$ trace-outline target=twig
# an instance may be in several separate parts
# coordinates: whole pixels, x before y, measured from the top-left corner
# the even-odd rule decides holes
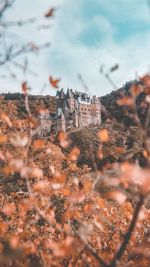
[[[116,85],[113,81],[107,71],[105,74],[104,69],[104,65],[105,64],[101,65],[100,69],[100,73],[104,76],[114,89],[117,90],[118,89]]]
[[[24,20],[13,21],[1,22],[1,26],[6,27],[20,26],[24,26],[24,25],[33,23],[37,20],[36,16],[35,18],[31,18]]]
[[[0,61],[0,66],[4,65],[5,63],[10,61],[19,56],[23,54],[30,53],[34,51],[36,48],[36,51],[39,51],[46,48],[50,46],[50,43],[46,43],[36,47],[37,48],[32,47],[32,45],[27,44],[24,46],[23,46],[13,53],[11,48],[11,52],[10,50],[9,53],[6,54],[4,59]]]
[[[96,259],[100,264],[101,267],[109,267],[99,256],[96,251],[91,245],[87,243],[85,246],[85,247]]]
[[[86,83],[85,82],[81,74],[78,74],[78,78],[80,81],[86,93],[87,91],[90,95],[90,90]]]
[[[10,0],[12,1],[6,0],[1,2],[3,3],[4,1],[4,3],[0,8],[0,17],[1,19],[4,14],[6,10],[7,12],[7,9],[11,7],[15,1],[16,0]]]
[[[38,74],[31,70],[27,67],[26,66],[26,70],[24,66],[24,65],[21,64],[15,61],[10,62],[17,67],[23,70],[24,71],[26,71],[31,74],[35,76],[36,77],[38,77]]]
[[[81,237],[83,236],[78,233],[76,233],[76,234],[80,240],[84,243],[85,247],[85,249],[91,253],[96,259],[100,264],[101,267],[109,267],[102,259],[97,253],[95,249],[87,242],[85,242],[85,240]]]
[[[113,81],[108,73],[104,74],[104,75],[109,82],[116,91],[118,89],[116,85]]]
[[[122,256],[123,255],[130,240],[131,236],[133,233],[136,223],[139,213],[144,201],[144,197],[141,195],[140,194],[140,198],[139,202],[138,202],[134,212],[133,217],[127,232],[124,237],[124,239],[119,249],[115,255],[112,261],[109,266],[110,267],[116,267],[117,263],[117,261],[119,261]]]

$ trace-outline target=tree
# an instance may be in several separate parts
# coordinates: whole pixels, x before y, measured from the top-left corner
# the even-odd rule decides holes
[[[36,72],[30,68],[28,60],[28,53],[38,53],[42,50],[50,46],[50,42],[44,42],[40,44],[33,41],[28,42],[24,41],[20,41],[19,36],[16,35],[15,28],[25,28],[28,24],[36,26],[38,34],[39,29],[44,29],[48,30],[51,26],[49,23],[49,18],[53,18],[55,10],[54,8],[50,8],[46,13],[42,15],[44,22],[42,22],[40,18],[36,17],[27,18],[27,19],[15,20],[11,21],[6,18],[9,16],[6,16],[8,12],[13,6],[15,4],[15,0],[1,0],[0,5],[0,68],[7,65],[9,70],[9,67],[13,67],[13,72],[11,72],[11,76],[15,78],[15,69],[20,68],[24,73],[28,72],[33,75],[36,75]],[[6,77],[5,73],[3,76]]]

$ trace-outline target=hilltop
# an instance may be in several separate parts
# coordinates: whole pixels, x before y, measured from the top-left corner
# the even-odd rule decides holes
[[[78,162],[80,166],[86,164],[94,169],[91,157],[94,157],[96,164],[100,169],[105,163],[122,162],[126,160],[133,162],[138,160],[141,166],[145,166],[146,163],[142,153],[143,147],[142,137],[137,127],[131,106],[122,105],[118,105],[118,100],[124,97],[129,98],[132,94],[131,87],[138,84],[138,81],[128,83],[123,87],[104,96],[99,98],[99,100],[102,105],[102,121],[100,126],[84,127],[68,132],[72,142],[68,150],[69,152],[76,144],[80,149],[81,153]],[[24,94],[15,93],[17,94],[3,94],[1,98],[1,106],[0,108],[1,112],[6,112],[10,117],[10,119],[25,119],[27,115],[24,102]],[[40,109],[48,109],[51,114],[55,114],[57,107],[56,98],[49,96],[35,96],[29,95],[29,103],[32,114],[36,117],[38,117]],[[102,160],[99,159],[98,150],[100,142],[96,132],[102,129],[107,129],[111,138],[107,144],[103,148],[103,153],[104,155]],[[142,104],[143,99],[145,99],[144,92],[141,92],[136,100],[137,104],[137,112],[143,124],[147,110]],[[55,143],[59,145],[57,141],[57,134],[56,136]],[[63,153],[66,153],[65,148]]]

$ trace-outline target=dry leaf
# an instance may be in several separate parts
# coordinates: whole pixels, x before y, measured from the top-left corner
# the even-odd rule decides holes
[[[114,148],[115,153],[120,154],[124,153],[124,148],[122,147],[115,147],[115,150]]]
[[[9,215],[7,216],[11,216],[16,210],[16,205],[13,203],[8,203],[4,205],[2,210],[4,214]]]
[[[107,194],[108,198],[115,200],[121,205],[124,204],[125,200],[126,202],[127,196],[126,195],[119,191],[114,191],[110,192]]]
[[[108,131],[105,129],[101,130],[97,133],[97,134],[101,142],[108,142],[109,140],[109,138]]]
[[[140,78],[140,80],[142,83],[142,84],[146,86],[150,86],[150,75],[148,74],[146,74],[146,75]]]
[[[66,133],[62,132],[60,132],[58,136],[58,141],[59,139],[60,145],[63,149],[64,148],[68,147],[69,143],[68,137]]]
[[[59,174],[55,176],[53,180],[55,184],[56,183],[57,185],[57,183],[60,184],[64,183],[65,182],[67,177],[66,174]]]
[[[9,127],[12,127],[12,123],[9,117],[4,113],[2,113],[0,117],[1,117],[1,120],[5,121]]]
[[[57,8],[50,8],[45,14],[46,19],[47,18],[54,17],[54,16],[56,9]]]
[[[68,160],[75,161],[78,159],[78,158],[80,154],[80,149],[78,147],[74,147],[69,154],[68,158],[70,159]]]
[[[142,86],[141,86],[137,84],[133,84],[130,89],[131,92],[134,97],[137,97],[143,90]]]
[[[27,95],[28,93],[29,88],[27,82],[26,81],[22,83],[22,90],[23,94]]]
[[[53,78],[51,75],[49,78],[49,81],[52,87],[57,89],[60,87],[58,85],[60,81],[60,79],[53,79]]]
[[[2,144],[6,143],[8,139],[6,135],[0,135],[0,144]]]
[[[42,148],[45,144],[46,143],[45,140],[39,139],[37,141],[36,139],[33,143],[33,147],[37,149],[38,149]]]
[[[131,106],[135,103],[134,102],[133,98],[129,97],[125,97],[118,99],[117,102],[117,104],[120,106],[126,105],[124,106]]]

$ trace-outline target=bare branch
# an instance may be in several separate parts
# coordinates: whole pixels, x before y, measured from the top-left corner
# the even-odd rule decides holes
[[[43,44],[38,46],[33,43],[29,43],[25,45],[20,48],[16,51],[15,52],[11,51],[13,50],[11,46],[11,48],[8,54],[7,52],[4,59],[0,61],[0,66],[4,65],[7,61],[8,62],[21,55],[33,52],[37,52],[50,46],[50,43]]]
[[[32,17],[34,18],[29,18],[25,20],[11,21],[1,22],[0,25],[3,27],[9,27],[18,26],[22,26],[33,23],[38,20],[37,19],[36,17]]]
[[[101,258],[97,253],[95,249],[87,242],[86,243],[84,239],[82,239],[82,236],[78,233],[75,234],[79,237],[79,239],[84,243],[85,247],[85,249],[91,253],[100,264],[101,267],[109,267]]]
[[[4,0],[1,2],[0,11],[0,19],[1,19],[5,12],[6,10],[7,12],[8,8],[10,8],[13,4],[15,1],[16,0]]]
[[[133,233],[137,220],[140,210],[144,202],[144,198],[141,194],[140,197],[139,202],[138,202],[134,212],[132,220],[127,232],[124,237],[124,239],[119,249],[115,255],[112,261],[109,266],[110,267],[116,267],[117,263],[117,261],[119,261],[122,256],[123,255],[130,240],[131,236]]]
[[[23,70],[24,73],[27,72],[35,76],[36,77],[38,77],[38,74],[30,69],[26,66],[15,61],[10,62],[17,67]]]

